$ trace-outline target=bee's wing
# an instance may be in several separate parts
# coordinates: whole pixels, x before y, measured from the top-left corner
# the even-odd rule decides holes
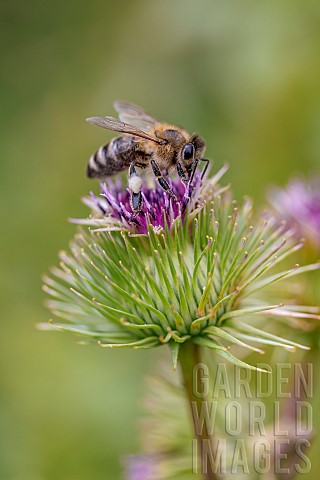
[[[126,133],[129,134],[150,140],[157,143],[163,142],[158,138],[153,135],[142,130],[134,125],[127,123],[121,121],[112,117],[106,116],[104,117],[91,117],[86,119],[88,122],[106,129],[109,130]]]
[[[161,123],[148,113],[141,108],[133,104],[128,103],[120,101],[115,101],[113,105],[118,114],[121,121],[126,122],[132,124],[145,131],[151,130],[155,125]]]

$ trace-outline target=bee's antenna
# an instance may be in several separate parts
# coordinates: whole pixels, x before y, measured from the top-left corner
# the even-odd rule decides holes
[[[201,161],[206,162],[206,165],[202,172],[201,179],[201,181],[204,177],[208,168],[209,164],[209,160],[204,158],[202,158]]]

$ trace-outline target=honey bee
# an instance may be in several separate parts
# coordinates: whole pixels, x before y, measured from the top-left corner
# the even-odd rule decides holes
[[[113,139],[108,143],[100,147],[97,152],[90,157],[87,167],[87,176],[91,178],[104,179],[128,168],[128,186],[131,192],[130,201],[131,207],[135,215],[141,211],[142,203],[141,187],[143,182],[141,176],[143,172],[149,173],[153,172],[160,186],[174,199],[176,199],[165,176],[170,172],[176,171],[184,185],[191,183],[199,161],[206,162],[202,177],[207,169],[209,160],[202,157],[205,151],[205,140],[195,133],[190,135],[184,128],[161,122],[139,107],[128,103],[118,101],[113,104],[115,109],[119,115],[119,120],[108,116],[87,118],[88,122],[106,129],[125,134]]]

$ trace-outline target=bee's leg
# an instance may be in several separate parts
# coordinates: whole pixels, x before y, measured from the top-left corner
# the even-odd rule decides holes
[[[202,172],[201,179],[201,181],[204,177],[209,165],[209,160],[204,158],[202,158],[201,161],[206,162],[206,164]]]
[[[182,182],[186,184],[188,183],[188,180],[182,167],[180,163],[178,161],[176,166],[177,168],[177,172]]]
[[[130,203],[132,209],[135,216],[141,211],[142,203],[142,193],[141,195],[142,178],[138,174],[135,167],[135,165],[132,161],[129,168],[128,181],[128,185],[131,192]]]
[[[155,175],[160,186],[175,200],[176,200],[176,198],[171,189],[167,181],[163,176],[158,165],[157,164],[154,160],[151,160],[151,164],[154,174]]]

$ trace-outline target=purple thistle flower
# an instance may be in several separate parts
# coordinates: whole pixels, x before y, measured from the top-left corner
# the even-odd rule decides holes
[[[134,214],[130,204],[130,190],[126,189],[121,178],[110,179],[100,185],[100,196],[96,196],[93,192],[82,200],[91,210],[91,216],[87,219],[70,219],[74,223],[95,227],[93,231],[128,230],[136,234],[148,235],[148,228],[150,224],[156,232],[168,227],[170,229],[177,218],[184,220],[187,210],[192,211],[199,207],[199,200],[202,195],[207,178],[201,179],[201,172],[196,172],[192,182],[186,185],[179,179],[167,179],[171,189],[176,199],[172,199],[157,183],[151,188],[144,186],[142,190],[143,202],[141,212]],[[209,182],[211,186],[215,186],[218,193],[218,181],[227,169],[225,165]]]
[[[320,248],[320,177],[317,177],[309,183],[302,179],[295,179],[291,180],[285,189],[276,188],[271,191],[268,197],[270,202],[275,209],[285,219],[296,227],[298,235],[305,237],[309,242],[317,248]]]

